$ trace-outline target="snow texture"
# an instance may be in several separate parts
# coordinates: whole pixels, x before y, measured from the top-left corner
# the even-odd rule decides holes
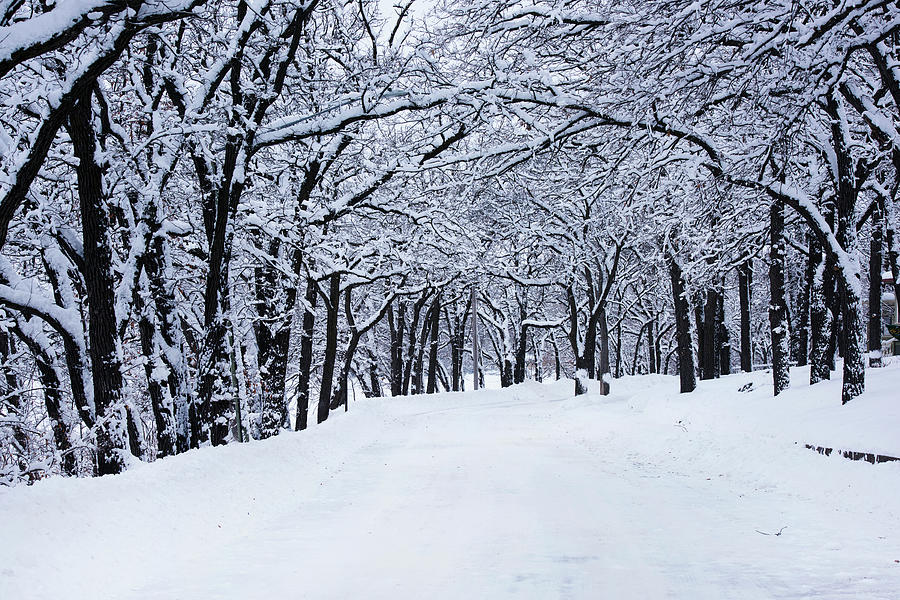
[[[359,401],[347,414],[300,434],[286,434],[264,442],[195,451],[97,480],[57,479],[0,491],[0,517],[5,525],[0,553],[0,598],[132,599],[217,598],[590,598],[645,599],[896,598],[900,583],[900,462],[871,465],[805,450],[804,443],[900,455],[900,407],[896,397],[900,364],[868,372],[867,392],[846,406],[839,405],[839,380],[808,387],[805,369],[793,370],[794,387],[773,399],[770,373],[739,374],[701,383],[695,394],[678,394],[677,378],[654,375],[614,380],[611,396],[571,396],[571,381],[522,385],[503,390]]]

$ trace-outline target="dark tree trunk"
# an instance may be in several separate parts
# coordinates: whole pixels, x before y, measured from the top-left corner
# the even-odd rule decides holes
[[[881,297],[883,258],[883,226],[882,211],[876,202],[872,215],[872,231],[870,243],[869,280],[869,296],[868,301],[869,307],[867,339],[867,348],[869,352],[869,367],[878,367],[882,366],[881,349],[882,321],[881,310]]]
[[[639,360],[638,360],[644,333],[649,323],[643,323],[635,339],[633,356],[632,361],[631,375],[641,374],[639,367]]]
[[[450,342],[451,364],[451,387],[452,391],[461,391],[463,384],[463,366],[465,330],[460,328],[465,322],[463,319],[463,324],[457,323],[456,328],[451,334]]]
[[[143,219],[147,227],[149,237],[143,267],[146,274],[149,294],[153,301],[153,311],[149,305],[144,307],[139,325],[143,354],[159,362],[166,372],[164,379],[160,380],[148,362],[146,374],[157,428],[158,457],[186,451],[190,445],[190,431],[189,416],[190,394],[187,381],[188,376],[180,324],[173,290],[170,283],[165,280],[168,261],[166,243],[159,217],[157,206],[152,202],[145,209]],[[143,300],[139,298],[135,301],[137,307],[143,306]]]
[[[510,355],[505,351],[502,358],[501,379],[501,387],[504,388],[512,386],[514,381],[514,377],[513,373],[514,369],[514,361],[510,359]]]
[[[237,149],[231,140],[227,146],[223,184],[214,195],[215,215],[211,239],[207,277],[204,296],[204,331],[199,363],[199,378],[198,411],[200,424],[199,443],[208,441],[214,446],[226,444],[229,432],[229,424],[233,416],[232,410],[237,397],[236,390],[232,387],[231,366],[231,350],[228,341],[229,322],[228,275],[231,250],[231,211],[242,192],[243,184],[230,184],[235,167]]]
[[[558,345],[554,336],[550,338],[554,353],[555,373],[555,380],[560,380],[562,375],[561,370],[561,363]]]
[[[523,325],[519,330],[516,345],[515,364],[513,372],[513,382],[517,384],[525,381],[526,375],[527,340],[527,327]]]
[[[599,336],[600,340],[599,347],[600,353],[599,368],[600,390],[601,395],[609,395],[610,391],[610,384],[609,380],[610,374],[609,343],[609,335],[606,308],[605,306],[600,309],[598,321]]]
[[[810,331],[811,337],[810,360],[810,385],[814,384],[820,381],[830,379],[830,361],[828,357],[830,339],[833,320],[831,311],[827,308],[825,288],[825,264],[821,248],[814,239],[810,244],[810,259],[813,272],[813,280],[810,291]]]
[[[352,288],[348,288],[344,294],[345,316],[350,332],[350,336],[347,345],[344,350],[342,363],[338,374],[336,386],[331,401],[330,409],[334,410],[343,405],[346,413],[349,406],[349,379],[352,369],[353,358],[361,338],[361,333],[357,330],[352,310]]]
[[[178,436],[175,409],[170,390],[166,388],[168,384],[168,373],[163,377],[158,376],[156,360],[162,362],[160,358],[161,353],[155,343],[155,336],[156,328],[149,315],[147,310],[141,310],[142,315],[139,321],[139,329],[142,354],[147,360],[144,364],[152,410],[156,427],[157,457],[161,458],[175,454],[178,447]]]
[[[145,452],[143,444],[142,429],[139,425],[140,421],[139,416],[135,408],[130,402],[126,402],[125,404],[127,431],[128,431],[129,447],[130,452],[135,458],[144,459]]]
[[[376,356],[370,356],[369,369],[369,383],[372,394],[372,397],[383,397],[384,394],[379,373],[378,362]]]
[[[329,291],[326,315],[326,336],[321,379],[317,412],[317,422],[321,423],[328,419],[335,367],[337,356],[338,332],[338,307],[340,300],[340,274],[336,273],[329,277]]]
[[[403,338],[405,334],[405,322],[406,304],[405,300],[398,301],[398,307],[395,325],[393,306],[388,307],[388,319],[391,343],[390,346],[390,370],[391,392],[392,396],[399,396],[403,394],[404,390],[403,345]]]
[[[127,426],[127,416],[122,394],[123,384],[115,308],[115,285],[112,262],[112,251],[109,235],[109,217],[103,191],[103,170],[95,159],[98,154],[97,141],[92,123],[91,96],[89,90],[76,103],[69,115],[69,131],[78,164],[76,170],[82,226],[85,264],[84,275],[88,307],[88,321],[89,355],[91,360],[95,409],[97,418],[96,437],[98,471],[100,475],[120,473],[126,466],[125,452],[130,448]]]
[[[482,386],[483,380],[481,364],[481,344],[478,305],[478,293],[477,288],[473,287],[470,294],[471,305],[472,333],[472,354],[473,376],[473,390],[477,390]]]
[[[406,362],[404,369],[402,395],[409,394],[414,370],[417,345],[417,339],[419,331],[419,323],[422,309],[428,298],[428,293],[426,292],[415,302],[412,308],[413,313],[409,331],[409,337]]]
[[[890,266],[890,270],[893,282],[893,286],[895,297],[900,303],[900,237],[894,228],[893,207],[890,205],[891,199],[883,199],[882,211],[884,216],[885,238],[887,249],[887,255]]]
[[[785,292],[785,259],[784,222],[784,206],[778,203],[772,203],[770,210],[770,265],[769,269],[770,297],[769,317],[772,348],[772,367],[775,395],[779,394],[790,386],[789,357],[789,328]]]
[[[570,284],[566,289],[569,314],[569,339],[573,354],[575,357],[575,395],[582,395],[587,393],[588,366],[585,355],[579,348],[578,321],[578,310],[573,288]]]
[[[835,357],[837,352],[840,323],[840,313],[837,298],[836,283],[834,275],[836,268],[834,257],[828,252],[824,252],[824,261],[823,289],[825,305],[828,311],[828,334],[826,351],[823,355],[830,372],[836,370]],[[833,225],[833,210],[828,216]]]
[[[721,375],[729,375],[731,372],[731,351],[730,334],[725,320],[724,301],[724,286],[723,291],[717,294],[718,298],[716,316],[717,326],[718,330],[717,333],[719,353],[718,359],[719,371]]]
[[[752,348],[751,325],[751,301],[752,271],[752,259],[749,259],[738,266],[740,312],[740,348],[741,370],[748,373],[752,371]]]
[[[416,352],[412,382],[413,394],[422,394],[425,390],[425,357],[426,341],[429,337],[431,320],[431,311],[427,310],[419,334]]]
[[[622,319],[620,318],[616,326],[616,337],[617,335],[616,346],[615,371],[615,377],[619,379],[622,375]]]
[[[254,273],[255,291],[258,319],[254,324],[254,331],[257,344],[260,371],[261,419],[260,434],[263,439],[276,435],[288,424],[288,412],[285,400],[285,389],[288,355],[291,333],[291,319],[296,299],[296,286],[285,286],[279,272],[274,266],[268,264],[255,268]],[[280,241],[276,238],[269,246],[268,255],[276,261],[280,250]]]
[[[535,379],[538,383],[543,381],[542,365],[543,361],[543,341],[540,350],[540,352],[534,335],[531,339],[532,348],[532,352],[535,358],[534,367]]]
[[[589,379],[595,378],[596,372],[596,342],[598,333],[597,320],[592,316],[594,305],[590,304],[585,332],[583,354],[583,364]]]
[[[848,265],[844,264],[838,272],[838,289],[840,297],[841,341],[843,361],[842,400],[843,405],[862,394],[865,388],[865,344],[863,338],[865,323],[862,309],[861,282],[858,278],[859,270],[852,274],[848,273]],[[854,163],[850,146],[851,140],[845,139],[838,104],[833,94],[828,96],[826,109],[831,119],[832,138],[837,165],[836,208],[836,237],[838,245],[847,252],[846,260],[855,262],[857,234],[856,223],[856,205],[859,187],[854,169]],[[848,277],[856,277],[852,282]]]
[[[470,293],[462,314],[457,312],[457,299],[453,303],[454,313],[453,318],[445,308],[445,318],[447,322],[450,335],[451,377],[451,391],[461,391],[464,385],[463,376],[463,366],[464,360],[466,327],[472,305],[472,297]]]
[[[681,269],[673,256],[669,255],[667,259],[669,270],[675,310],[677,352],[678,356],[678,367],[680,379],[680,393],[692,392],[696,387],[696,379],[693,358],[693,350],[690,332],[690,305],[686,296],[685,283]]]
[[[702,365],[705,352],[704,343],[705,339],[704,334],[704,327],[703,308],[705,301],[705,294],[697,294],[693,309],[697,342],[697,369],[700,373],[702,380]]]
[[[303,315],[299,354],[297,398],[297,408],[295,430],[300,431],[306,429],[308,425],[308,419],[313,351],[313,339],[315,323],[315,312],[318,296],[318,283],[311,277],[307,277],[305,297],[306,303]]]
[[[718,341],[717,313],[719,292],[711,287],[706,293],[706,300],[704,309],[702,353],[701,372],[701,380],[713,379],[719,376],[718,361]]]
[[[438,361],[439,339],[439,329],[441,309],[441,294],[439,291],[436,295],[431,307],[430,330],[430,342],[426,393],[432,394],[437,392],[437,375]]]

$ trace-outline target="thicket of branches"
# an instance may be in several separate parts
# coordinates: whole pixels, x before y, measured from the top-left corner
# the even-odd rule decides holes
[[[829,378],[842,356],[843,403],[864,392],[866,365],[880,365],[882,271],[889,270],[895,296],[900,290],[897,194],[900,164],[900,11],[893,2],[857,0],[829,2],[486,0],[382,3],[364,0],[4,0],[0,10],[0,482],[32,481],[48,474],[101,475],[198,447],[264,438],[322,421],[358,397],[469,389],[492,371],[505,387],[529,379],[575,377],[575,393],[608,392],[619,376],[642,373],[679,373],[682,392],[734,369],[771,368],[775,395],[790,385],[789,365],[810,365],[811,383]]]

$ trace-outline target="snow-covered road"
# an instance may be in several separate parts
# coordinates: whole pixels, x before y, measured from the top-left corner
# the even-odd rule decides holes
[[[310,431],[258,444],[200,451],[98,481],[57,481],[1,492],[0,513],[6,530],[0,551],[0,598],[126,598],[130,599],[269,598],[631,598],[640,599],[899,598],[900,586],[899,464],[873,466],[818,455],[794,446],[784,431],[762,432],[751,416],[709,408],[740,381],[711,384],[688,403],[670,391],[673,379],[646,377],[623,382],[611,398],[571,399],[568,384],[527,384],[510,390],[358,403],[352,411]]]

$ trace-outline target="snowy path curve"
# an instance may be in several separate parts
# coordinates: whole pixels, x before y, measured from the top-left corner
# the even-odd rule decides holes
[[[875,493],[867,500],[854,498],[853,485],[863,492],[884,482],[838,462],[780,446],[784,440],[772,439],[771,455],[752,449],[758,435],[750,429],[718,431],[645,413],[639,391],[608,398],[571,399],[563,386],[533,384],[502,392],[438,396],[427,399],[375,401],[312,431],[246,447],[201,452],[96,482],[55,482],[0,497],[0,511],[13,544],[0,551],[0,598],[56,597],[145,599],[250,598],[638,598],[643,599],[898,598],[900,569],[893,561],[900,533],[896,508],[886,507]],[[846,493],[824,498],[836,483],[817,488],[815,471],[824,465],[848,480]],[[12,521],[21,501],[46,519],[46,533],[34,536],[34,520]],[[900,469],[882,470],[895,483]]]

